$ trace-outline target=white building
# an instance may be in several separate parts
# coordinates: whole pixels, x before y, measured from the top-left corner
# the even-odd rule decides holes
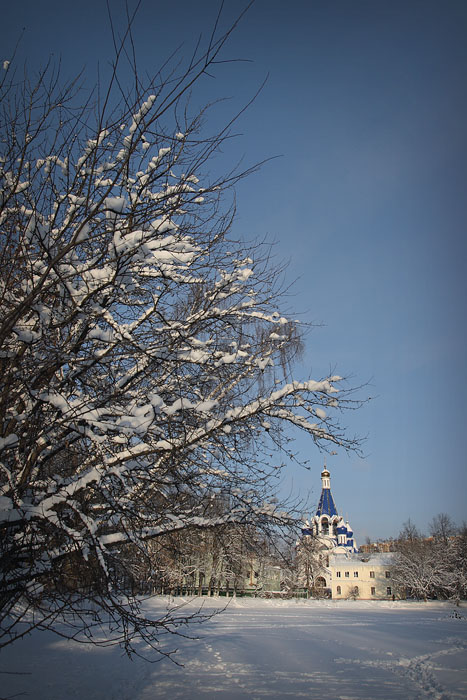
[[[329,558],[329,580],[328,584],[331,591],[332,598],[337,599],[357,598],[362,599],[392,599],[396,594],[392,580],[393,553],[377,553],[373,554],[351,553],[333,553]]]
[[[301,545],[304,551],[303,543],[316,544],[313,566],[313,589],[318,593],[324,593],[336,599],[354,598],[365,599],[389,599],[395,595],[392,579],[393,553],[359,553],[351,526],[338,512],[331,492],[330,473],[325,466],[321,473],[322,489],[317,511],[313,517],[303,525]]]

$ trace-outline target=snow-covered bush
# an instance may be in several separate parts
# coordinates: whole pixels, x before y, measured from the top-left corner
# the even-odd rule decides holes
[[[73,81],[63,85],[51,66],[31,80],[14,73],[14,60],[6,69],[1,87],[0,222],[0,428],[1,586],[3,644],[11,641],[35,626],[53,628],[57,619],[68,619],[73,635],[81,633],[81,611],[90,604],[97,622],[111,623],[104,643],[119,642],[129,647],[137,634],[156,647],[159,634],[187,620],[184,616],[145,620],[137,600],[122,589],[120,571],[126,545],[147,558],[149,541],[169,534],[235,523],[265,526],[290,522],[290,516],[269,496],[280,465],[272,454],[278,444],[287,456],[286,425],[305,430],[316,444],[354,448],[356,443],[343,435],[333,417],[350,399],[338,391],[339,376],[295,381],[288,370],[300,344],[301,328],[281,310],[280,273],[270,267],[267,249],[229,238],[233,213],[223,195],[245,172],[209,177],[207,163],[228,133],[204,136],[199,114],[190,120],[186,95],[217,57],[228,35],[212,40],[205,53],[194,57],[183,72],[176,67],[166,80],[159,74],[144,86],[136,73],[133,91],[121,96],[118,74],[125,47],[120,46],[107,92],[102,85],[90,99]],[[211,495],[228,495],[230,511],[213,514],[209,507]]]

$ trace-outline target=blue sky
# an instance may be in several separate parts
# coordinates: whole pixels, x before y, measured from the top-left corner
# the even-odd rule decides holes
[[[457,523],[467,519],[467,473],[463,435],[467,428],[466,369],[467,74],[467,2],[402,0],[324,0],[296,1],[257,0],[232,36],[223,57],[249,61],[220,65],[211,78],[202,79],[195,98],[201,104],[221,96],[231,98],[213,109],[209,125],[213,128],[243,106],[268,74],[264,89],[235,127],[239,135],[212,165],[220,168],[243,157],[245,165],[279,155],[238,187],[236,234],[274,240],[277,260],[288,260],[287,281],[295,283],[289,304],[305,321],[324,324],[311,332],[300,372],[318,378],[331,370],[349,378],[349,384],[368,384],[363,393],[375,397],[359,411],[343,418],[351,433],[367,436],[363,459],[343,454],[327,458],[337,508],[349,517],[358,539],[395,536],[408,516],[424,530],[437,512],[448,512]],[[33,65],[43,64],[51,54],[61,60],[64,77],[85,67],[88,80],[93,81],[98,60],[103,67],[111,54],[111,39],[104,0],[74,2],[25,0],[2,8],[2,60],[7,59],[24,26],[19,55]],[[164,3],[145,1],[134,28],[140,68],[152,72],[177,45],[188,56],[201,32],[208,37],[220,5],[217,1]],[[311,471],[290,468],[294,488],[302,494],[311,489],[311,503],[318,501],[323,457],[304,436],[297,438],[297,450],[310,460]],[[220,25],[227,27],[242,4],[227,0]],[[122,3],[111,2],[115,23],[123,26]]]

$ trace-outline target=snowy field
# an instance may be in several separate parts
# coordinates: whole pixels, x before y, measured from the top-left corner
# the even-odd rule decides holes
[[[169,639],[179,647],[177,659],[185,665],[181,668],[166,660],[156,664],[145,663],[139,659],[131,661],[116,648],[95,648],[66,641],[48,633],[37,633],[0,653],[0,698],[31,698],[35,700],[141,700],[166,699],[211,700],[310,698],[335,700],[380,699],[467,699],[467,608],[444,603],[293,601],[238,600],[231,601],[227,610],[194,631],[203,635],[199,640]],[[165,611],[168,599],[156,598],[151,601],[152,609]],[[210,599],[204,602],[211,607],[226,603]]]

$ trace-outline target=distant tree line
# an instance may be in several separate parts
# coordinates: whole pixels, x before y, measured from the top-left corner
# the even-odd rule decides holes
[[[280,554],[278,533],[266,533],[256,526],[238,523],[222,522],[222,516],[227,516],[232,506],[230,497],[220,494],[206,495],[205,514],[220,521],[216,528],[193,528],[168,533],[161,537],[152,539],[143,552],[132,543],[123,544],[115,552],[113,577],[121,588],[134,594],[203,595],[233,595],[242,594],[247,590],[258,594],[266,587],[269,569],[286,558]]]

